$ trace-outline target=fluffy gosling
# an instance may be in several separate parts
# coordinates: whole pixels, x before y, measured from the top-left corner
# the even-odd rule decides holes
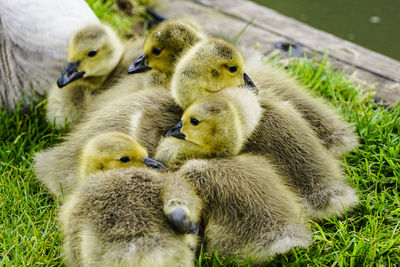
[[[148,167],[163,170],[164,166],[160,163],[150,158],[145,148],[142,146],[129,135],[119,132],[109,132],[99,135],[94,138],[90,139],[88,143],[83,150],[81,157],[81,162],[80,177],[83,178],[98,171],[102,171],[119,168],[136,167]]]
[[[194,22],[188,19],[179,18],[177,19],[172,19],[162,22],[148,33],[145,39],[143,53],[134,62],[127,71],[131,74],[145,72],[153,69],[154,76],[161,76],[164,81],[164,87],[169,87],[170,80],[174,71],[175,65],[178,59],[186,50],[206,36],[202,29]]]
[[[163,162],[175,163],[194,158],[209,158],[236,155],[242,150],[244,144],[250,136],[260,120],[262,113],[262,108],[258,103],[257,98],[254,93],[238,88],[232,88],[232,90],[224,92],[219,95],[214,95],[200,99],[188,107],[184,112],[179,123],[178,123],[167,132],[165,136],[174,136],[186,141],[181,141],[174,138],[166,138],[160,142],[154,157]]]
[[[276,165],[294,191],[301,197],[309,215],[314,218],[320,218],[333,215],[343,215],[344,211],[350,209],[358,202],[358,198],[353,189],[345,183],[339,162],[328,152],[302,115],[293,107],[292,103],[283,101],[271,94],[259,93],[258,98],[262,107],[262,117],[258,125],[241,152],[252,153],[265,156]],[[248,78],[244,74],[239,51],[231,44],[223,40],[210,38],[197,44],[179,63],[172,81],[172,95],[180,106],[187,107],[196,100],[206,96],[211,97],[230,90],[229,86],[235,85],[240,82],[243,86]],[[245,86],[240,90],[247,90]]]
[[[267,96],[272,93],[284,100],[289,101],[310,125],[317,135],[322,141],[323,145],[336,157],[339,158],[355,149],[358,145],[358,138],[351,124],[345,121],[342,114],[335,108],[323,99],[312,94],[312,92],[303,87],[297,81],[281,70],[271,65],[261,61],[259,57],[253,57],[246,62],[246,71],[254,82],[260,88],[260,94],[265,94]]]
[[[302,86],[287,74],[260,60],[261,56],[253,56],[247,63],[245,69],[254,82],[253,84],[249,79],[246,79],[253,88],[255,83],[263,93],[268,95],[272,92],[286,101],[290,101],[306,120],[310,122],[311,126],[323,143],[335,156],[339,157],[352,151],[358,144],[358,139],[351,125],[344,120],[337,110],[332,107],[323,100],[310,94],[307,89]],[[201,66],[205,64],[214,70],[212,74],[206,73],[211,79],[215,79],[222,84],[225,83],[225,86],[232,83],[226,81],[222,82],[223,76],[220,71],[226,71],[221,69],[221,66],[213,65],[208,57],[195,57],[195,48],[187,56],[185,51],[190,51],[190,47],[205,39],[205,35],[202,29],[195,25],[190,21],[179,20],[179,25],[186,30],[183,35],[174,35],[170,33],[172,21],[167,21],[158,28],[153,31],[145,41],[145,53],[137,59],[130,69],[132,73],[150,70],[152,68],[159,73],[164,73],[169,78],[175,69],[176,62],[182,62],[181,65],[188,66],[187,61],[191,61],[192,65],[191,71],[198,71],[195,66]],[[237,61],[236,68],[244,68],[242,56],[234,55],[235,59],[230,63]],[[235,70],[234,64],[223,66],[226,68],[232,67],[231,70]],[[185,108],[190,103],[182,103],[181,107]],[[223,54],[215,51],[214,56],[219,56]],[[178,47],[177,51],[170,48],[171,46]],[[199,45],[198,49],[204,49],[204,46]],[[179,83],[185,88],[189,88],[182,83]],[[186,72],[185,75],[190,76],[190,72]],[[180,80],[183,76],[177,76]],[[163,37],[168,35],[168,39]],[[238,73],[242,73],[239,69]]]
[[[191,186],[184,179],[172,174],[164,174],[145,168],[146,166],[155,169],[161,170],[165,167],[160,163],[148,157],[145,149],[128,135],[117,132],[108,132],[97,136],[90,140],[83,150],[81,163],[80,186],[67,200],[62,207],[60,218],[65,239],[64,250],[66,261],[69,266],[193,266],[194,250],[197,244],[198,221],[200,217],[201,203]]]
[[[236,96],[227,95],[211,97],[197,101],[186,110],[181,121],[167,133],[167,137],[161,141],[156,153],[156,158],[170,164],[185,161],[177,174],[184,177],[194,185],[204,203],[203,221],[206,251],[210,253],[214,250],[219,254],[234,256],[243,261],[249,258],[255,264],[262,264],[266,262],[276,253],[283,253],[295,247],[307,247],[311,241],[311,236],[304,225],[301,213],[302,209],[295,194],[288,188],[270,161],[263,157],[249,154],[235,155],[239,153],[247,138],[252,132],[261,116],[261,108],[257,104],[256,98],[252,93],[239,89]],[[250,113],[247,104],[252,104]]]
[[[77,122],[98,93],[116,82],[121,76],[126,75],[126,69],[129,65],[131,60],[136,57],[143,40],[133,41],[127,44],[122,44],[118,36],[110,27],[100,24],[91,24],[75,32],[70,39],[68,45],[68,64],[62,73],[56,84],[50,89],[48,94],[47,117],[50,122],[54,121],[58,127],[64,126],[66,118],[72,125]]]
[[[71,129],[67,136],[65,136],[65,141],[47,150],[36,153],[34,167],[37,178],[55,195],[60,199],[64,196],[67,196],[75,189],[79,172],[80,160],[83,146],[92,138],[100,133],[116,131],[124,133],[131,136],[146,148],[150,156],[153,155],[160,139],[168,129],[172,127],[181,117],[182,111],[176,104],[171,97],[169,92],[162,88],[146,88],[148,89],[135,93],[118,95],[114,98],[104,103],[99,109],[89,112],[81,122]]]
[[[161,23],[150,31],[147,35],[144,44],[144,51],[132,64],[128,69],[128,73],[132,74],[136,73],[136,75],[130,75],[121,80],[111,88],[95,98],[95,102],[91,105],[90,111],[100,109],[112,99],[116,98],[121,95],[126,95],[135,91],[146,90],[155,86],[169,89],[171,79],[175,64],[180,55],[186,51],[191,45],[197,42],[201,39],[205,38],[205,35],[199,26],[194,22],[188,19],[179,18],[177,19],[170,19]]]

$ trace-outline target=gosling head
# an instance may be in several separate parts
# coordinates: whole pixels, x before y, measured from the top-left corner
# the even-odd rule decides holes
[[[110,27],[100,24],[92,24],[81,29],[74,33],[70,39],[68,45],[68,64],[57,81],[57,85],[61,88],[72,82],[78,80],[83,82],[92,89],[98,89],[118,63],[122,55],[123,47],[117,35]]]
[[[83,150],[81,157],[81,178],[85,177],[90,174],[111,169],[131,167],[149,167],[153,169],[162,170],[165,168],[163,164],[149,157],[146,149],[133,139],[133,138],[126,134],[118,132],[109,132],[98,135],[90,140]]]
[[[195,102],[185,110],[180,122],[168,131],[164,136],[171,136],[188,141],[187,147],[190,147],[190,153],[208,157],[215,157],[228,156],[236,154],[240,151],[246,135],[243,123],[243,119],[237,106],[227,98],[222,96],[210,98],[205,98]],[[180,154],[185,154],[187,151],[179,151]],[[195,155],[185,155],[188,158]]]
[[[198,99],[220,91],[228,87],[247,87],[256,92],[259,92],[249,77],[244,71],[244,60],[242,54],[234,45],[223,39],[209,38],[200,42],[184,55],[177,65],[171,84],[171,91],[174,98],[181,107],[185,108]]]
[[[191,21],[186,19],[172,19],[163,22],[149,32],[145,40],[143,54],[140,55],[128,69],[128,73],[132,74],[136,73],[145,72],[152,69],[166,75],[167,79],[171,77],[175,67],[176,62],[183,52],[205,37],[204,33],[198,25]]]

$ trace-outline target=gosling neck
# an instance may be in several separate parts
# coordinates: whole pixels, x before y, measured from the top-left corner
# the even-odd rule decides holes
[[[109,75],[105,75],[103,76],[93,76],[85,78],[82,79],[82,82],[93,90],[96,90],[102,87],[102,86],[105,82]]]
[[[232,88],[227,88],[217,93],[232,100],[235,108],[233,110],[237,113],[237,117],[240,119],[242,127],[242,138],[247,140],[258,124],[261,118],[263,110],[260,104],[256,95],[251,91],[246,88],[238,87],[230,87]]]
[[[171,75],[173,74],[165,73],[161,72],[157,70],[152,70],[149,75],[150,75],[152,83],[151,85],[160,86],[169,90],[170,90],[171,86]]]

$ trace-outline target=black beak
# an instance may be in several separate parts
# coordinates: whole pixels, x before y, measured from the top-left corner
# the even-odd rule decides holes
[[[151,67],[147,66],[146,63],[147,56],[146,55],[142,53],[133,63],[128,69],[128,73],[130,74],[146,72],[146,71],[151,70]]]
[[[172,136],[180,139],[184,139],[184,141],[186,137],[185,134],[181,133],[180,131],[182,127],[183,124],[181,120],[180,122],[179,122],[169,130],[167,132],[165,135],[166,137],[168,136]]]
[[[243,74],[244,81],[246,86],[248,87],[257,94],[258,94],[259,90],[258,89],[254,83],[246,73]]]
[[[80,72],[78,71],[79,61],[75,61],[77,62],[70,62],[63,71],[60,78],[58,79],[57,84],[59,88],[61,88],[65,86],[71,82],[78,79],[82,78],[85,73],[84,71]]]
[[[143,161],[147,167],[154,169],[160,170],[161,171],[165,169],[165,166],[161,163],[149,157],[145,158],[144,157]]]

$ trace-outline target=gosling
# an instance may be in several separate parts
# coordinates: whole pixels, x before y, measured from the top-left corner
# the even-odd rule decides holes
[[[53,194],[61,200],[64,196],[68,196],[76,188],[78,175],[80,171],[79,167],[82,150],[82,146],[95,136],[101,133],[115,131],[121,132],[131,136],[146,148],[150,156],[154,154],[159,141],[166,131],[174,125],[181,117],[182,111],[172,98],[169,92],[163,88],[145,88],[147,89],[134,93],[117,95],[112,99],[102,105],[96,110],[92,110],[88,112],[79,124],[75,125],[64,139],[64,142],[46,150],[35,154],[34,167],[36,176],[49,190]]]
[[[195,22],[188,19],[180,18],[166,20],[151,30],[147,35],[144,44],[144,51],[132,64],[128,69],[128,73],[137,75],[130,75],[122,79],[110,89],[97,96],[90,107],[89,112],[100,109],[112,99],[139,91],[144,90],[154,87],[164,88],[169,90],[170,82],[177,59],[182,54],[193,44],[197,42],[201,39],[205,38],[205,34],[200,27]]]
[[[154,75],[154,79],[162,81],[162,85],[167,88],[169,88],[169,83],[174,71],[177,59],[189,49],[193,45],[206,37],[206,35],[199,25],[198,25],[192,20],[181,18],[165,20],[148,33],[145,39],[143,53],[132,63],[127,72],[131,74],[145,72],[153,70]]]
[[[57,127],[64,127],[66,119],[72,125],[76,124],[86,109],[92,102],[96,95],[115,83],[120,78],[126,75],[126,69],[132,60],[136,57],[139,50],[143,43],[141,39],[124,44],[120,40],[116,33],[108,26],[101,24],[91,24],[75,32],[70,39],[68,45],[68,64],[55,85],[49,89],[47,108],[47,117],[50,122],[55,122]]]
[[[60,218],[65,239],[64,244],[64,253],[67,265],[74,266],[193,266],[194,253],[197,243],[196,235],[198,231],[201,208],[201,201],[194,192],[192,186],[179,176],[171,174],[164,174],[144,167],[160,170],[164,168],[162,164],[148,157],[145,149],[128,135],[117,132],[108,132],[92,138],[84,148],[81,161],[80,186],[67,200],[62,207]]]
[[[328,150],[338,157],[350,152],[358,146],[358,139],[351,125],[343,119],[339,112],[332,107],[322,99],[311,95],[306,88],[302,86],[294,79],[282,71],[260,60],[260,56],[253,56],[246,65],[246,71],[253,80],[246,79],[254,89],[254,82],[258,87],[262,94],[270,95],[271,93],[275,94],[284,100],[290,102],[310,124],[312,128]],[[180,20],[180,25],[186,30],[184,35],[171,35],[169,32],[171,27],[166,27],[173,22],[166,21],[153,31],[145,41],[145,52],[135,62],[130,68],[130,73],[142,72],[153,69],[170,77],[175,69],[176,62],[181,62],[180,65],[188,66],[189,60],[192,64],[192,70],[196,72],[196,66],[203,66],[204,63],[209,67],[215,69],[212,78],[221,79],[216,73],[217,69],[213,61],[208,57],[199,58],[194,55],[198,49],[190,50],[192,46],[207,38],[203,30],[190,21]],[[236,65],[244,67],[242,57],[236,56]],[[178,52],[169,48],[179,43],[179,48]],[[189,88],[184,83],[180,83],[182,87]],[[162,38],[162,43],[160,40],[162,36],[169,36],[169,38]],[[183,103],[182,107],[188,106]],[[191,73],[186,73],[189,77]],[[227,80],[224,85],[228,85]],[[185,39],[184,36],[190,36]],[[196,48],[200,49],[201,45]]]
[[[219,41],[220,42],[203,40],[204,41],[199,43],[182,58],[176,68],[175,82],[172,82],[173,94],[181,106],[185,107],[193,101],[192,97],[199,97],[199,92],[192,95],[184,90],[190,90],[193,82],[190,76],[198,76],[207,75],[214,81],[211,83],[204,83],[198,86],[205,93],[216,90],[218,91],[230,86],[242,86],[244,82],[257,87],[260,91],[260,95],[267,97],[273,94],[285,101],[289,101],[301,114],[310,124],[312,128],[323,143],[325,147],[337,157],[350,152],[358,145],[357,137],[349,123],[345,122],[337,112],[321,99],[312,96],[293,79],[283,72],[271,66],[260,61],[259,58],[253,57],[245,68],[243,58],[239,51],[235,49],[227,49],[225,52],[224,47],[230,46],[227,42]],[[226,57],[230,52],[233,59],[226,61],[223,56],[224,52]],[[237,73],[245,75],[246,79],[241,79]],[[175,94],[181,93],[181,97]],[[206,73],[199,73],[204,70]],[[177,90],[177,86],[182,87]],[[215,63],[216,56],[218,61]],[[247,74],[244,73],[244,67]]]
[[[244,146],[241,152],[263,155],[273,163],[285,177],[286,181],[302,200],[307,212],[310,217],[317,219],[327,216],[335,215],[340,216],[358,202],[358,198],[353,189],[345,183],[339,162],[325,148],[308,123],[290,103],[282,101],[272,94],[259,93],[258,98],[262,108],[262,117],[259,124]],[[244,72],[242,56],[235,46],[223,40],[211,38],[196,45],[179,63],[172,81],[172,94],[177,103],[183,108],[187,108],[190,104],[203,97],[212,97],[226,91],[233,90],[226,87],[242,85],[241,90],[249,89],[245,84],[253,84],[249,78]]]
[[[262,264],[266,262],[276,253],[283,253],[295,247],[307,247],[311,241],[311,235],[303,224],[302,209],[297,197],[285,184],[282,178],[269,160],[261,156],[246,154],[236,155],[240,151],[246,140],[251,134],[261,116],[261,107],[257,104],[256,97],[250,92],[239,90],[234,97],[227,95],[220,95],[198,100],[185,111],[180,122],[167,133],[167,137],[161,141],[155,157],[170,165],[179,162],[184,164],[177,173],[185,178],[193,184],[204,203],[203,222],[205,226],[204,237],[207,252],[211,253],[214,249],[218,254],[233,256],[244,262],[250,260],[255,264]],[[245,108],[250,104],[251,109]]]
[[[271,65],[261,61],[259,57],[254,57],[249,59],[246,65],[246,71],[257,86],[259,86],[260,94],[264,94],[267,96],[272,93],[284,100],[290,102],[302,116],[306,120],[308,121],[311,127],[322,141],[323,144],[337,159],[351,152],[359,145],[357,136],[351,124],[344,120],[343,115],[331,105],[322,99],[311,94],[311,92],[302,86],[294,79],[286,73]]]

